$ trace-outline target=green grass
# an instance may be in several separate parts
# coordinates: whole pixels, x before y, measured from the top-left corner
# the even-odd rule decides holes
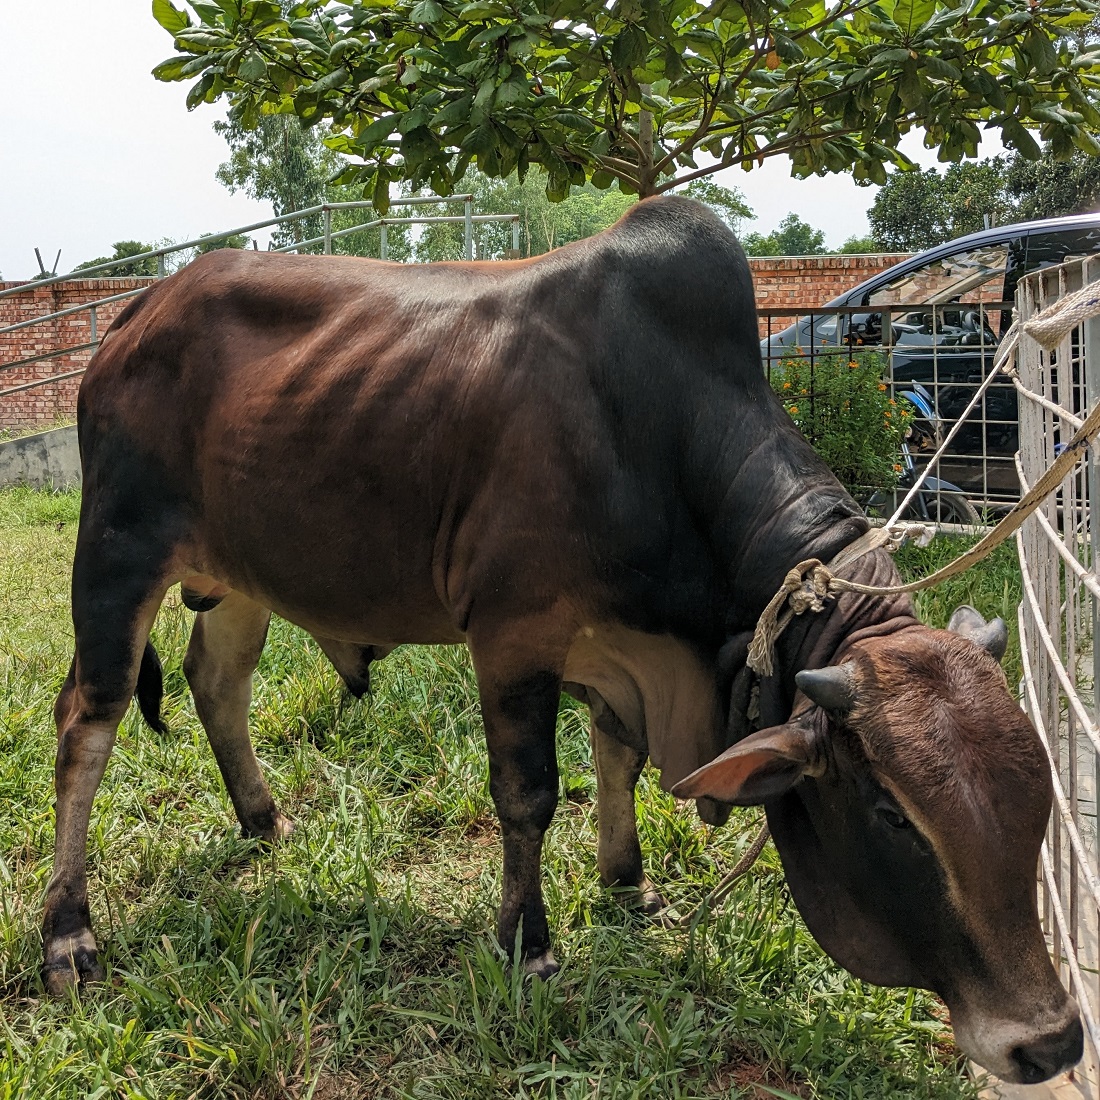
[[[164,607],[153,637],[166,665],[168,735],[160,738],[129,715],[96,803],[89,848],[92,908],[110,979],[72,1003],[49,1003],[39,982],[39,911],[52,845],[52,702],[69,663],[68,577],[78,506],[75,494],[0,493],[0,1099],[82,1097],[506,1098],[845,1097],[974,1098],[935,1001],[924,994],[865,986],[834,966],[811,941],[791,902],[771,847],[721,908],[693,931],[660,929],[624,912],[598,886],[595,864],[595,785],[582,708],[563,705],[559,732],[564,794],[546,846],[546,896],[562,973],[548,983],[525,981],[501,956],[492,937],[501,863],[472,672],[464,650],[402,648],[378,665],[372,700],[350,701],[313,641],[285,623],[275,624],[256,679],[253,736],[278,800],[299,825],[290,841],[271,850],[242,840],[182,678],[181,661],[192,616],[175,601]],[[651,873],[683,911],[695,905],[735,861],[757,827],[758,811],[739,811],[723,830],[710,830],[663,793],[647,770],[639,790],[641,839]]]

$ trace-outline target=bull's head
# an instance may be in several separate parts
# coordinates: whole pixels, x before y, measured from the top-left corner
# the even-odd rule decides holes
[[[877,984],[921,986],[937,992],[948,1005],[959,1046],[980,1064],[1009,1082],[1040,1082],[1078,1062],[1084,1039],[1076,1005],[1057,980],[1040,930],[1035,891],[1036,865],[1053,798],[1048,763],[1034,726],[1010,696],[998,663],[1007,639],[1003,621],[987,624],[971,608],[960,608],[946,632],[919,627],[853,644],[842,664],[797,674],[799,696],[790,722],[751,735],[676,785],[678,797],[708,797],[739,805],[763,803],[794,899],[813,936],[832,957],[858,977]]]

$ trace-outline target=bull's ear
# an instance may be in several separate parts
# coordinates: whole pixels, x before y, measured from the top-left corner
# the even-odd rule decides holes
[[[951,616],[947,629],[964,637],[985,649],[999,662],[1003,657],[1007,648],[1008,638],[1008,631],[1004,620],[998,617],[987,623],[979,612],[969,605],[961,605]]]
[[[787,791],[806,774],[819,774],[821,755],[814,726],[808,718],[759,731],[741,741],[676,784],[671,793],[678,798],[706,798],[737,805],[755,805]]]

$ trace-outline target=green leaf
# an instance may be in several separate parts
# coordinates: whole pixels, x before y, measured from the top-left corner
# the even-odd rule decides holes
[[[152,0],[152,14],[156,21],[173,36],[192,25],[188,14],[175,8],[168,0]]]
[[[289,29],[291,34],[307,43],[320,53],[327,57],[329,53],[331,43],[323,30],[313,21],[305,19],[299,19],[289,23]]]
[[[243,80],[257,82],[265,78],[267,74],[267,66],[262,57],[257,51],[250,51],[238,69],[238,76]]]
[[[350,75],[348,68],[341,67],[332,71],[310,84],[303,86],[302,91],[311,95],[320,96],[344,84],[349,79]]]
[[[611,49],[611,60],[617,70],[624,71],[640,66],[644,63],[648,50],[648,41],[644,31],[638,26],[629,24],[614,39]]]
[[[358,134],[356,142],[364,151],[364,155],[370,152],[393,133],[402,115],[394,113],[382,116],[378,118]]]
[[[470,45],[481,45],[490,43],[507,35],[509,31],[509,27],[505,25],[495,25],[476,34],[470,41]]]
[[[1034,138],[1016,117],[1007,117],[1002,124],[1002,130],[1006,143],[1019,152],[1025,159],[1036,160],[1041,156],[1041,150]]]
[[[188,110],[192,110],[205,100],[214,85],[214,74],[209,72],[188,90],[185,103]]]
[[[441,20],[444,15],[444,10],[437,0],[420,0],[409,13],[409,17],[413,22],[425,24],[433,24]]]
[[[936,6],[935,0],[898,0],[893,6],[892,16],[895,23],[906,36],[910,35],[929,21],[935,12]]]
[[[435,116],[432,122],[434,128],[438,129],[455,125],[468,120],[474,97],[471,93],[447,103]]]
[[[497,107],[508,107],[525,102],[531,97],[530,90],[525,79],[519,80],[508,80],[497,89],[494,102]]]
[[[414,129],[403,135],[400,147],[403,156],[410,167],[415,167],[439,153],[440,147],[437,137],[426,127],[422,126]]]
[[[190,5],[199,17],[202,23],[211,26],[221,25],[223,13],[217,5],[206,0],[189,0]]]
[[[926,54],[921,57],[920,61],[921,67],[927,71],[931,76],[941,79],[954,81],[960,79],[962,74],[960,69],[953,64],[931,54]]]
[[[1022,48],[1039,74],[1043,76],[1050,75],[1058,68],[1058,57],[1053,45],[1047,35],[1040,30],[1033,27],[1024,38]]]
[[[193,59],[186,56],[177,56],[165,60],[153,68],[152,73],[155,79],[163,81],[173,81],[185,78],[188,74],[184,71]],[[201,58],[204,68],[208,61],[206,56]]]
[[[390,208],[389,179],[380,168],[376,175],[372,195],[373,205],[380,215],[385,216]]]

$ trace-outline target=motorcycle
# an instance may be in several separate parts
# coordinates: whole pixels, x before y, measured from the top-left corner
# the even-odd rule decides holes
[[[911,383],[911,388],[898,392],[896,398],[912,406],[913,415],[901,446],[902,471],[895,490],[876,490],[865,504],[865,512],[872,518],[889,518],[914,484],[925,467],[918,464],[918,457],[935,453],[943,438],[942,424],[931,395],[925,387],[917,383]],[[939,478],[927,477],[900,519],[926,523],[946,523],[973,526],[981,524],[981,518],[971,502],[957,485]]]

